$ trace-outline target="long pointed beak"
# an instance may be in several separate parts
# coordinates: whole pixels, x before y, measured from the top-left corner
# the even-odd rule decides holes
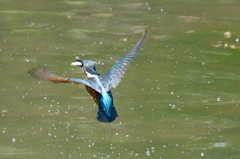
[[[83,66],[82,62],[76,61],[78,62],[73,62],[70,64],[71,66],[82,67]]]

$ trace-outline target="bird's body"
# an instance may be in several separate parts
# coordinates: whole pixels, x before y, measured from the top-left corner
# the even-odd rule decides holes
[[[86,89],[88,92],[92,97],[96,104],[98,105],[97,120],[101,122],[111,122],[116,119],[117,115],[117,112],[114,106],[113,101],[112,95],[110,89],[108,92],[103,86],[103,81],[101,81],[101,76],[99,75],[94,75],[90,74],[88,77],[87,75],[85,80],[91,81],[95,84],[90,87],[86,85],[85,84]],[[71,78],[67,80],[69,81],[76,82],[79,80],[75,79],[71,79]],[[96,89],[101,91],[101,93],[97,91],[96,90]],[[95,89],[91,88],[94,87]]]
[[[138,50],[142,44],[147,34],[147,31],[145,31],[142,37],[129,53],[122,58],[112,67],[104,74],[100,74],[96,71],[95,66],[96,62],[89,60],[80,60],[78,57],[76,62],[71,63],[72,66],[76,66],[81,67],[83,72],[86,76],[86,79],[65,78],[55,75],[43,68],[35,68],[28,71],[30,75],[39,79],[51,81],[58,83],[65,83],[84,84],[88,92],[92,97],[96,104],[98,105],[97,120],[101,122],[111,122],[115,120],[118,115],[113,103],[113,98],[111,92],[111,88],[116,88],[124,74],[127,66],[135,55],[136,55]]]
[[[117,116],[118,118],[118,115],[113,103],[113,99],[112,96],[111,91],[109,91],[103,94],[99,93],[90,87],[86,86],[86,89],[88,92],[93,98],[95,102],[98,106],[97,116],[97,120],[101,122],[111,122],[116,119]],[[109,111],[106,111],[107,110]]]

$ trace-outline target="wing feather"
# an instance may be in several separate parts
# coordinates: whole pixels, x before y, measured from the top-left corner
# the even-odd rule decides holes
[[[85,79],[86,80],[82,79],[69,78],[65,78],[54,74],[49,71],[44,67],[39,67],[35,68],[28,70],[28,74],[35,78],[46,81],[51,81],[57,83],[65,83],[78,84],[78,85],[82,84],[88,86],[92,88],[98,92],[101,93],[101,91],[96,85],[95,87],[94,81],[89,80]]]
[[[102,81],[104,81],[104,88],[108,91],[112,88],[116,88],[119,83],[120,83],[121,79],[124,75],[127,67],[130,63],[132,59],[136,56],[138,50],[141,46],[143,44],[145,37],[146,39],[147,34],[147,30],[144,31],[143,35],[136,45],[129,51],[129,53],[122,58],[113,66],[108,70],[105,74],[101,75]]]

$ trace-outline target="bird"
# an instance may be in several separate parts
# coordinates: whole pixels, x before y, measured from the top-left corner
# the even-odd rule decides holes
[[[94,101],[98,106],[97,115],[96,119],[100,122],[111,122],[115,120],[118,116],[118,114],[114,106],[112,93],[111,92],[111,88],[116,88],[119,84],[125,73],[127,67],[135,56],[137,55],[137,52],[143,43],[147,35],[147,30],[145,30],[142,36],[134,47],[123,57],[119,60],[109,69],[108,69],[106,73],[102,74],[98,73],[95,66],[97,64],[101,65],[101,63],[90,60],[82,60],[78,57],[76,57],[76,62],[72,62],[71,65],[72,66],[80,67],[85,75],[85,79],[68,78],[59,76],[52,73],[44,67],[40,66],[39,67],[28,70],[28,75],[32,75],[31,76],[41,80],[50,81],[57,83],[64,83],[81,84],[85,85],[87,91],[92,97]]]

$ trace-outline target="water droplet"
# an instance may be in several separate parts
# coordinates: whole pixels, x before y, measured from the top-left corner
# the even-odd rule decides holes
[[[12,142],[14,142],[15,144],[16,140],[15,138],[14,138],[12,138]]]
[[[149,156],[151,156],[150,151],[146,151],[146,155]]]

